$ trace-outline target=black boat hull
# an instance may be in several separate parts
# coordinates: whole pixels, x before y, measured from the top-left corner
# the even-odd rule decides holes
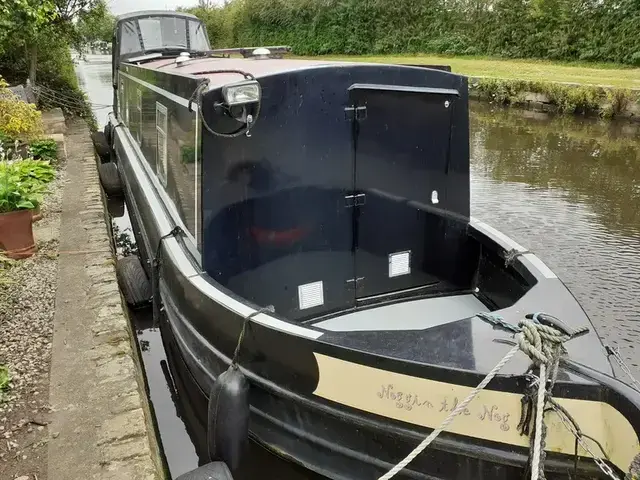
[[[251,389],[251,437],[273,453],[326,477],[338,480],[361,480],[378,478],[391,468],[418,444],[430,432],[378,417],[366,416],[356,410],[301,397],[290,391],[270,389],[252,382]],[[435,443],[396,478],[411,479],[509,479],[524,478],[528,459],[528,449],[520,447],[507,448],[495,442],[480,442],[443,433]],[[204,397],[218,374],[227,369],[230,360],[210,346],[201,344],[191,335],[189,327],[171,302],[166,302],[166,318],[162,324],[163,335],[170,339],[180,357],[180,363]],[[592,461],[581,457],[577,477],[573,457],[549,454],[546,463],[547,479],[606,478]],[[193,413],[206,425],[206,401],[200,401],[200,408]]]
[[[351,210],[345,217],[345,188],[284,188],[246,200],[246,189],[224,205],[214,205],[213,187],[233,182],[214,170],[225,165],[216,155],[224,151],[232,161],[244,157],[246,144],[230,146],[206,136],[202,176],[197,165],[172,165],[167,158],[167,133],[182,132],[179,140],[199,151],[199,117],[189,109],[187,94],[197,86],[197,78],[124,65],[119,88],[139,92],[138,127],[131,130],[112,115],[115,154],[143,262],[154,281],[156,306],[163,306],[163,328],[199,389],[207,395],[216,377],[228,368],[245,318],[274,299],[277,314],[259,314],[252,319],[240,349],[240,363],[250,383],[251,436],[270,451],[331,479],[376,479],[408,454],[482,379],[511,347],[513,335],[481,321],[475,313],[415,328],[339,329],[323,328],[320,323],[350,312],[360,313],[405,302],[463,295],[490,306],[512,324],[542,308],[576,326],[591,325],[586,314],[560,280],[534,255],[485,224],[468,222],[468,194],[443,196],[417,201],[366,187],[369,223],[361,222],[355,230],[369,229],[371,234],[354,242],[332,234],[343,220],[350,230],[354,223]],[[530,358],[520,353],[435,443],[408,466],[398,478],[433,479],[468,478],[511,479],[525,475],[529,439],[516,431]],[[568,358],[585,365],[563,364],[553,395],[577,417],[582,427],[603,440],[613,463],[622,473],[639,450],[640,401],[637,393],[615,379],[599,338],[593,332],[567,342]],[[402,242],[389,250],[382,240],[385,224],[375,222],[381,211],[411,232],[428,231],[422,253],[412,246],[423,270],[402,285],[384,270],[387,255],[416,240],[412,234],[400,235]],[[305,255],[325,251],[331,256],[331,266],[344,264],[346,274],[315,262],[313,276],[324,274],[328,301],[307,309],[292,291],[306,282],[278,277],[270,269],[291,249],[298,267],[287,270],[303,278],[307,273]],[[317,214],[316,237],[293,247],[256,246],[250,226],[260,216],[258,238],[263,240],[269,221],[293,205],[303,219]],[[458,176],[467,187],[466,82],[438,72],[437,89],[457,101],[456,142],[450,141],[460,165],[447,165],[455,173],[445,180],[453,184]],[[340,96],[354,76],[378,75],[377,80],[429,83],[426,71],[388,67],[321,67],[308,74],[340,78]],[[556,418],[550,418],[548,478],[574,478],[573,439]],[[285,72],[281,78],[269,77],[262,84],[271,88],[263,120],[283,118],[283,106],[301,109],[303,104],[284,95],[306,82],[305,74]],[[370,278],[380,278],[361,296],[347,282],[357,283],[355,265],[373,251],[377,267]],[[348,154],[350,128],[344,124],[345,106],[335,99],[331,116],[342,137],[341,152]],[[247,271],[251,280],[262,265],[267,265],[266,280],[241,296],[245,276],[234,290],[228,280]],[[577,468],[584,479],[602,476],[592,461],[582,458]],[[313,163],[315,157],[294,156],[307,146],[293,143],[288,160]],[[432,283],[424,280],[427,267],[445,280]],[[324,113],[313,105],[304,112],[319,122]],[[277,144],[282,133],[274,121],[270,143]],[[264,295],[271,283],[276,284],[277,296]],[[397,184],[412,176],[412,168],[406,168]],[[324,148],[323,139],[313,134],[314,146]],[[205,424],[206,408],[193,413]],[[127,113],[130,109],[127,94],[120,90]],[[303,92],[319,93],[310,82]],[[179,178],[183,172],[193,172],[193,178]],[[376,155],[374,143],[366,156]],[[451,107],[447,99],[438,108]],[[326,199],[336,197],[340,207]]]

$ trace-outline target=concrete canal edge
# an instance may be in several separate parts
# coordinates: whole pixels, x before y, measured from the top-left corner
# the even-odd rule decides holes
[[[48,478],[71,480],[160,480],[166,478],[151,412],[135,336],[125,313],[115,274],[114,254],[106,222],[105,204],[97,173],[95,156],[87,125],[82,119],[71,122],[66,138],[67,160],[67,179],[63,195],[60,235],[60,247],[50,381],[51,422],[49,426]]]

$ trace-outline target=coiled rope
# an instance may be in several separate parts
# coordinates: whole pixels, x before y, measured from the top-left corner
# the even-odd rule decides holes
[[[401,471],[431,444],[469,404],[489,383],[515,355],[520,350],[529,356],[533,362],[540,370],[536,408],[534,437],[532,441],[531,458],[532,480],[539,480],[544,478],[544,462],[545,458],[544,447],[545,430],[543,419],[544,407],[547,394],[546,389],[547,369],[550,369],[551,387],[557,377],[560,354],[563,350],[562,344],[572,337],[553,327],[539,323],[537,314],[531,319],[523,319],[518,323],[519,331],[516,336],[517,345],[512,348],[456,408],[452,410],[439,427],[434,430],[408,455],[378,480],[389,480]]]
[[[555,328],[539,323],[535,314],[533,320],[526,319],[519,323],[522,330],[517,336],[519,348],[530,357],[533,362],[539,369],[539,374],[536,403],[534,428],[530,452],[531,480],[544,479],[544,463],[546,459],[545,445],[546,433],[546,426],[543,421],[547,395],[550,395],[557,378],[560,357],[564,342],[571,338],[567,335]],[[549,379],[549,389],[547,392],[547,383]]]

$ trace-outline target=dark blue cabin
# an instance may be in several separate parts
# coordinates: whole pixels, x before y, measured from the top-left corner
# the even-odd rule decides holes
[[[302,61],[268,59],[251,62],[227,60],[222,68],[246,69],[259,81],[262,92],[258,116],[249,134],[230,138],[202,131],[202,241],[203,267],[217,282],[258,305],[274,305],[278,313],[289,319],[305,319],[351,309],[376,299],[432,295],[469,290],[478,254],[469,242],[466,229],[469,216],[469,170],[467,79],[450,73],[416,67],[338,63],[320,64]],[[221,88],[213,89],[203,97],[204,120],[214,132],[233,132],[239,124],[213,107],[222,101]],[[229,81],[228,75],[219,75],[221,84]],[[219,79],[210,75],[212,84]]]

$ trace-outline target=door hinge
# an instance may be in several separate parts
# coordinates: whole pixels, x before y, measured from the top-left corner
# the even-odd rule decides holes
[[[367,118],[367,106],[352,106],[344,108],[345,114],[345,120],[363,120]]]
[[[364,205],[366,202],[366,194],[362,193],[358,194],[345,195],[345,207],[348,208],[352,208],[352,207]]]
[[[346,280],[346,283],[356,283],[356,284],[361,281],[364,280],[365,277],[357,277],[352,279]]]

